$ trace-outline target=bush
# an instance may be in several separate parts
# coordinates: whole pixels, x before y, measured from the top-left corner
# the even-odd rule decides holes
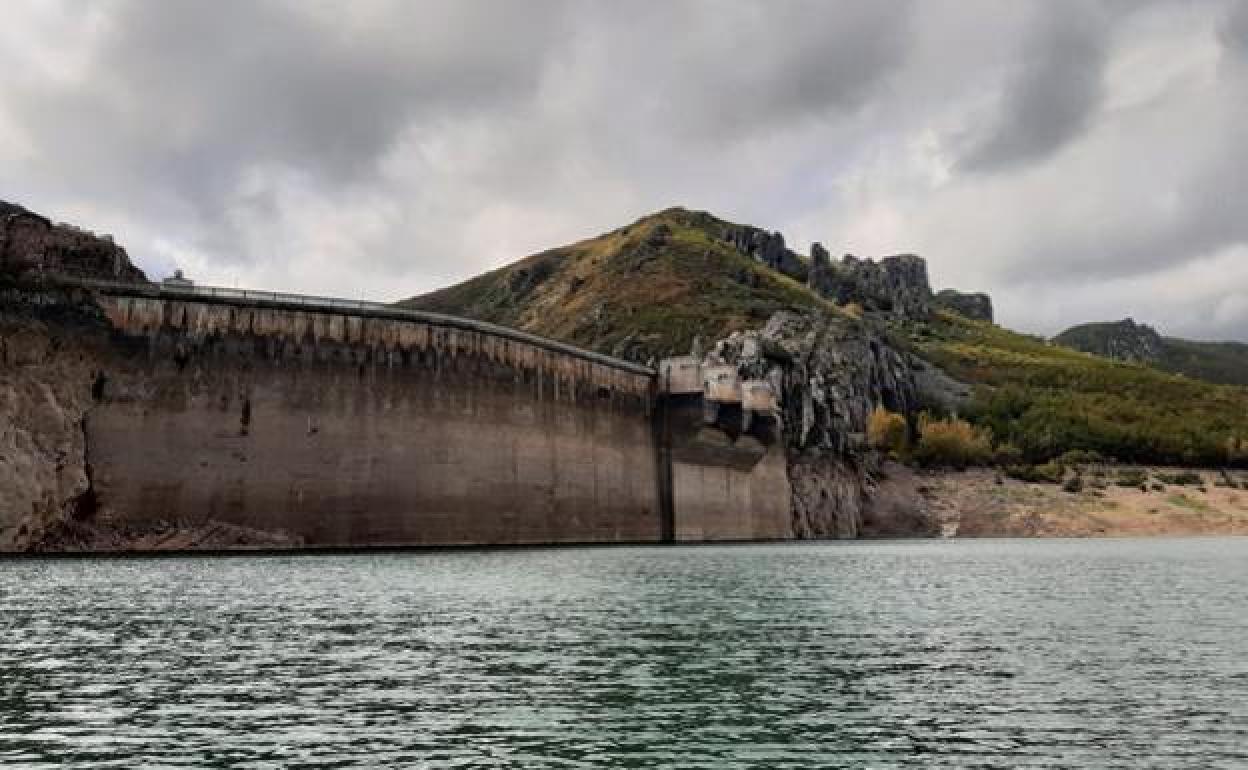
[[[1078,475],[1075,475],[1062,484],[1063,490],[1069,493],[1074,494],[1082,492],[1084,486],[1082,477]]]
[[[1058,463],[1071,467],[1075,467],[1087,465],[1096,465],[1106,463],[1106,458],[1099,453],[1093,450],[1077,449],[1073,449],[1065,452],[1057,458]]]
[[[867,427],[868,444],[873,448],[896,456],[905,452],[908,444],[908,427],[905,419],[902,415],[889,411],[880,405],[869,415]]]
[[[1156,474],[1157,478],[1163,483],[1168,485],[1183,486],[1198,486],[1204,483],[1201,475],[1197,473],[1188,471],[1174,473],[1160,473]]]
[[[1006,467],[1006,475],[1017,480],[1033,483],[1044,483],[1057,484],[1062,483],[1065,473],[1065,468],[1057,463],[1049,462],[1040,465],[1022,464]]]
[[[1007,442],[1003,442],[996,447],[995,452],[995,459],[996,464],[1002,467],[1007,467],[1025,464],[1025,459],[1022,451],[1014,444]]]
[[[1241,464],[1248,460],[1248,441],[1241,437],[1233,436],[1226,439],[1224,446],[1227,463],[1231,465]]]
[[[934,420],[924,413],[919,420],[919,441],[914,453],[915,460],[923,466],[943,466],[963,469],[969,466],[989,464],[993,457],[992,439],[990,430],[973,426],[964,420],[954,418]]]
[[[1130,468],[1120,470],[1114,483],[1118,486],[1126,488],[1133,487],[1141,487],[1147,490],[1148,474],[1140,469]]]

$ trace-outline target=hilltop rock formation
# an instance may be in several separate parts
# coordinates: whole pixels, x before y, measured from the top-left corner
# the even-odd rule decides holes
[[[1117,322],[1095,323],[1073,327],[1058,335],[1054,340],[1057,344],[1116,360],[1148,364],[1154,364],[1160,361],[1164,354],[1163,337],[1150,326],[1136,323],[1133,319],[1128,318]]]
[[[55,223],[18,205],[0,201],[0,273],[15,275],[54,275],[126,282],[146,282],[146,275],[132,264],[125,250],[113,242],[111,236],[94,234],[70,225]]]
[[[982,293],[966,293],[951,289],[946,289],[939,292],[935,298],[936,304],[944,308],[970,319],[990,322],[994,322],[994,313],[992,301],[989,295]]]
[[[817,243],[812,245],[812,260],[807,282],[811,289],[840,304],[857,303],[869,311],[889,313],[908,318],[921,318],[931,313],[933,297],[929,282],[925,260],[915,255],[900,255],[874,260],[845,255],[839,263],[830,262],[826,249]]]
[[[808,268],[796,253],[787,248],[783,235],[778,232],[770,232],[750,226],[740,225],[730,225],[724,228],[723,238],[739,251],[748,255],[771,268],[800,281],[805,280]]]

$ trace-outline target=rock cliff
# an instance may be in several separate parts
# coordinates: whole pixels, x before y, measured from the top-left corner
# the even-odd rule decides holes
[[[868,415],[877,406],[904,413],[912,411],[927,398],[920,374],[928,368],[923,362],[895,349],[870,325],[841,315],[785,312],[776,313],[762,329],[735,333],[714,346],[707,358],[737,366],[742,377],[768,380],[781,399],[783,432],[787,448],[793,535],[799,538],[857,537],[867,531],[873,534],[935,534],[935,524],[929,521],[907,522],[905,531],[891,532],[892,522],[869,521],[867,504],[874,486],[878,458],[866,448],[865,434]]]
[[[147,280],[143,272],[132,264],[126,252],[107,235],[97,235],[70,225],[55,223],[18,205],[0,201],[0,274],[19,275],[57,275],[127,282],[143,282]]]
[[[876,260],[859,258],[846,254],[839,263],[830,262],[826,249],[817,243],[812,246],[812,262],[807,281],[811,289],[840,304],[857,303],[867,310],[893,314],[907,318],[922,318],[930,313],[933,297],[928,277],[926,263],[922,258],[914,255],[898,255]]]
[[[91,405],[95,369],[83,341],[103,330],[101,319],[82,308],[65,310],[49,325],[40,309],[65,298],[24,294],[9,290],[0,297],[4,312],[0,316],[0,550],[23,550],[36,547],[48,532],[65,528],[94,514],[85,431],[86,415]]]
[[[726,225],[723,229],[723,239],[739,251],[750,256],[763,264],[796,280],[802,281],[806,279],[808,267],[796,253],[787,248],[783,235],[777,232],[769,232],[755,227],[744,225]]]
[[[1087,324],[1070,328],[1053,339],[1057,344],[1117,360],[1148,364],[1159,362],[1163,354],[1163,339],[1151,326],[1136,323],[1131,317],[1117,322]]]
[[[980,293],[966,293],[951,289],[946,289],[939,292],[935,298],[936,304],[972,320],[994,322],[994,311],[992,301],[988,294]]]

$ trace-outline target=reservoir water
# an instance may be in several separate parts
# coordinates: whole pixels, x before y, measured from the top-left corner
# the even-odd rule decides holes
[[[1187,540],[977,541],[401,552],[256,556],[0,561],[0,767],[263,767],[1083,768],[1248,768],[1248,538]]]

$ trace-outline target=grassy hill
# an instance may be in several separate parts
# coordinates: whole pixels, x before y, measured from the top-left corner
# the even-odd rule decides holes
[[[1164,372],[1146,364],[1117,361],[1049,343],[1044,340],[946,313],[919,327],[897,329],[898,335],[920,355],[938,365],[955,377],[980,386],[968,417],[991,428],[998,442],[1009,442],[1034,462],[1052,458],[1071,450],[1090,450],[1125,461],[1195,465],[1243,464],[1248,454],[1240,443],[1248,439],[1248,388],[1214,384]]]
[[[696,335],[710,342],[733,331],[762,325],[778,309],[836,308],[803,285],[741,253],[721,236],[732,225],[705,213],[673,208],[642,218],[632,225],[571,245],[548,250],[442,290],[401,302],[403,306],[469,316],[572,342],[593,349],[642,361],[652,356],[687,352]]]
[[[546,251],[440,291],[408,300],[403,305],[490,320],[636,360],[688,351],[696,335],[711,343],[735,330],[761,326],[776,309],[791,308],[857,315],[857,309],[840,308],[801,284],[738,251],[723,235],[732,225],[703,212],[669,209],[592,239]],[[895,343],[934,363],[961,380],[977,387],[967,418],[991,428],[997,444],[1016,448],[1032,461],[1051,459],[1071,450],[1090,450],[1127,461],[1212,465],[1248,461],[1248,412],[1248,389],[1208,383],[1169,374],[1147,366],[1087,354],[941,310],[925,321],[866,317],[865,322],[885,328]]]
[[[1248,385],[1248,345],[1235,342],[1209,342],[1167,337],[1163,339],[1163,357],[1156,365],[1164,370],[1218,383]]]
[[[1149,364],[1165,371],[1222,384],[1248,385],[1248,345],[1235,342],[1205,342],[1162,336],[1148,326],[1137,324],[1128,319],[1124,321],[1083,324],[1064,331],[1053,339],[1056,343],[1081,351],[1117,359],[1137,361]]]

